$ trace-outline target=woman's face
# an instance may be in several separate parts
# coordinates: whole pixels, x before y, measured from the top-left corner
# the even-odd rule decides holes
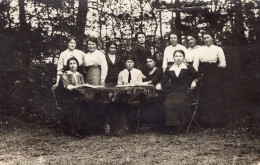
[[[176,46],[178,42],[178,38],[177,35],[173,34],[171,34],[169,40],[172,46]]]
[[[212,43],[213,45],[213,40],[212,36],[208,34],[204,34],[203,37],[203,38],[205,45],[210,46]]]
[[[109,49],[108,50],[109,53],[111,54],[115,54],[116,52],[116,46],[114,45],[110,45]]]
[[[97,47],[96,43],[89,41],[88,42],[88,51],[90,52],[94,52],[95,51]]]
[[[196,41],[194,37],[190,36],[189,37],[188,35],[187,40],[188,47],[191,47],[192,48],[196,46]]]
[[[137,36],[137,40],[138,44],[145,44],[145,35],[144,34],[140,34]]]
[[[184,60],[184,57],[182,53],[178,52],[176,52],[174,56],[174,62],[178,65],[182,64]]]
[[[77,71],[77,62],[74,60],[70,60],[69,65],[70,70],[73,71]]]
[[[133,69],[134,65],[134,61],[130,60],[127,60],[125,66],[126,64],[126,68],[129,70]]]
[[[153,59],[149,59],[148,57],[147,61],[147,65],[149,69],[151,69],[155,67],[156,63]]]
[[[69,41],[68,46],[69,51],[70,50],[74,50],[76,46],[76,41],[73,39]]]

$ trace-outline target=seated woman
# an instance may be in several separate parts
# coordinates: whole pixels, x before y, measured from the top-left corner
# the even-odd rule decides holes
[[[141,84],[148,85],[156,85],[161,80],[163,73],[162,69],[156,67],[156,64],[158,60],[156,57],[156,55],[152,56],[148,56],[147,59],[147,67],[149,68],[149,72],[147,74],[145,79],[143,79],[143,83]]]
[[[129,55],[125,58],[124,62],[125,62],[126,69],[125,69],[119,73],[118,78],[118,85],[133,85],[140,84],[142,83],[142,79],[145,77],[141,71],[135,68],[134,69],[135,59],[133,56]]]
[[[81,109],[83,109],[79,103],[73,100],[74,93],[69,92],[66,96],[68,96],[66,100],[66,103],[69,108],[69,123],[71,127],[70,133],[78,137],[82,137],[82,135],[80,134],[82,123],[80,122],[86,120],[84,119],[83,119],[81,111]],[[69,70],[63,73],[62,78],[63,85],[65,89],[72,90],[78,88],[84,84],[84,79],[81,73],[77,72],[77,67],[78,69],[79,64],[78,60],[74,57],[73,57],[69,59],[68,58],[67,65],[69,68]],[[80,116],[81,118],[83,120],[80,120]]]
[[[91,85],[104,85],[107,74],[108,68],[106,58],[104,54],[100,51],[97,49],[98,43],[98,42],[97,38],[90,37],[88,41],[88,53],[86,54],[84,54],[83,59],[84,72],[86,75],[86,83],[90,84]]]
[[[166,71],[163,76],[161,83],[157,84],[156,87],[157,90],[162,90],[162,86],[164,88],[167,81],[170,79],[172,83],[171,87],[168,91],[168,93],[164,101],[165,111],[165,118],[166,116],[165,122],[166,126],[182,126],[188,124],[189,121],[191,117],[191,113],[190,109],[191,103],[191,92],[189,92],[190,89],[194,89],[196,87],[196,83],[201,79],[201,75],[195,70],[193,66],[184,64],[185,55],[184,51],[180,50],[176,50],[173,55],[174,60],[174,64],[166,70]]]

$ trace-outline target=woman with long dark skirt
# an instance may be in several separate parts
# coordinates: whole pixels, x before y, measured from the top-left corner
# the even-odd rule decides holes
[[[200,122],[205,126],[209,126],[213,127],[224,126],[226,120],[225,118],[226,114],[224,104],[224,99],[222,94],[223,88],[224,73],[226,66],[226,62],[224,53],[222,48],[213,44],[213,34],[207,32],[203,34],[203,38],[205,45],[199,48],[199,57],[194,65],[199,69],[199,73],[203,74],[202,88],[200,96],[199,105],[198,117]]]
[[[171,80],[172,84],[170,88],[164,101],[165,111],[165,124],[166,126],[182,128],[181,127],[188,124],[192,115],[191,110],[192,93],[191,90],[195,88],[197,83],[201,79],[201,75],[195,70],[193,66],[188,65],[184,64],[185,54],[183,50],[176,50],[173,55],[174,63],[171,67],[167,68],[163,76],[161,83],[157,84],[156,87],[157,90],[161,90],[164,89],[166,84],[169,79]]]

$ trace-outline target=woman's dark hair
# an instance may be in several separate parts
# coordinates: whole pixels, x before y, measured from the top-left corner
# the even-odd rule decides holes
[[[209,31],[204,31],[202,34],[202,36],[206,35],[210,35],[214,40],[214,36],[215,37],[213,32]]]
[[[115,45],[117,49],[117,45],[115,41],[110,41],[106,43],[106,50],[108,53],[109,48],[111,45]]]
[[[75,57],[72,57],[67,60],[67,66],[69,71],[69,65],[70,61],[76,61],[77,65],[78,66],[79,66],[79,62],[78,61]]]
[[[134,61],[135,64],[135,57],[130,54],[128,55],[124,58],[124,62],[125,64],[127,60],[131,60]]]
[[[177,34],[172,32],[170,33],[169,33],[168,37],[168,41],[170,41],[170,36],[172,35],[176,35],[178,39],[178,37]]]
[[[68,44],[71,40],[75,40],[77,43],[77,40],[75,36],[70,36],[66,38],[66,43]]]
[[[98,39],[94,37],[90,37],[88,40],[88,43],[90,41],[94,43],[98,46]]]
[[[147,59],[151,59],[155,62],[157,62],[158,61],[157,56],[155,53],[154,55],[148,56],[147,55]]]
[[[173,54],[173,58],[177,52],[181,53],[185,59],[185,52],[182,50],[176,50]]]
[[[189,36],[193,37],[197,42],[197,35],[194,33],[190,33],[186,35],[186,40]]]
[[[138,35],[142,34],[143,35],[144,35],[146,39],[146,36],[144,32],[137,32],[135,35],[135,41],[137,41]]]

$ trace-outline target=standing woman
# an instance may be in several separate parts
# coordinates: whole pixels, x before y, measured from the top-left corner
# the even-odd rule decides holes
[[[191,107],[192,96],[190,90],[195,88],[197,82],[201,79],[201,75],[191,66],[184,63],[185,58],[185,54],[183,50],[176,50],[173,55],[174,60],[174,64],[165,71],[162,81],[156,85],[156,89],[159,90],[165,89],[165,86],[170,78],[172,84],[170,88],[167,92],[168,93],[164,101],[165,111],[165,122],[166,126],[171,126],[180,127],[188,124],[190,120],[191,116],[190,105]]]
[[[100,51],[97,49],[98,43],[98,42],[97,38],[95,38],[91,37],[87,42],[88,48],[88,53],[86,54],[84,54],[83,59],[84,72],[86,76],[86,83],[93,85],[104,85],[107,74],[108,68],[106,58],[104,54]]]
[[[190,65],[193,65],[194,67],[198,72],[198,68],[195,68],[197,67],[192,64],[194,64],[194,61],[198,60],[199,53],[198,51],[200,47],[201,46],[198,46],[196,42],[196,38],[195,35],[191,34],[189,36],[188,34],[186,38],[188,47],[187,53],[185,59],[186,57],[186,62]]]
[[[198,59],[194,65],[199,68],[199,72],[203,74],[203,78],[199,106],[198,116],[201,123],[207,126],[214,126],[212,127],[221,126],[225,126],[225,110],[223,102],[223,97],[222,93],[223,89],[223,76],[224,78],[223,72],[226,67],[226,62],[224,53],[222,48],[213,44],[213,34],[207,32],[203,33],[203,38],[205,45],[198,49],[200,53]]]
[[[107,50],[105,55],[108,67],[108,71],[106,79],[106,86],[115,86],[117,84],[117,80],[119,72],[123,69],[123,64],[121,58],[117,53],[117,46],[116,42],[112,41],[110,41],[106,44],[106,48]]]
[[[170,33],[168,37],[168,39],[171,45],[167,46],[164,51],[163,60],[162,69],[163,67],[163,72],[165,72],[167,68],[171,66],[174,62],[173,53],[177,50],[183,50],[185,54],[187,54],[186,51],[187,51],[186,47],[180,44],[178,44],[178,36],[174,33]]]
[[[83,52],[74,48],[76,48],[76,38],[74,37],[68,37],[66,40],[67,45],[67,49],[61,53],[58,61],[57,68],[57,74],[56,83],[53,85],[52,90],[55,90],[58,86],[62,75],[64,71],[68,70],[67,62],[70,58],[74,57],[78,60],[79,64],[79,66],[82,66],[83,60],[83,58],[84,52]],[[79,67],[79,71],[81,70]]]

